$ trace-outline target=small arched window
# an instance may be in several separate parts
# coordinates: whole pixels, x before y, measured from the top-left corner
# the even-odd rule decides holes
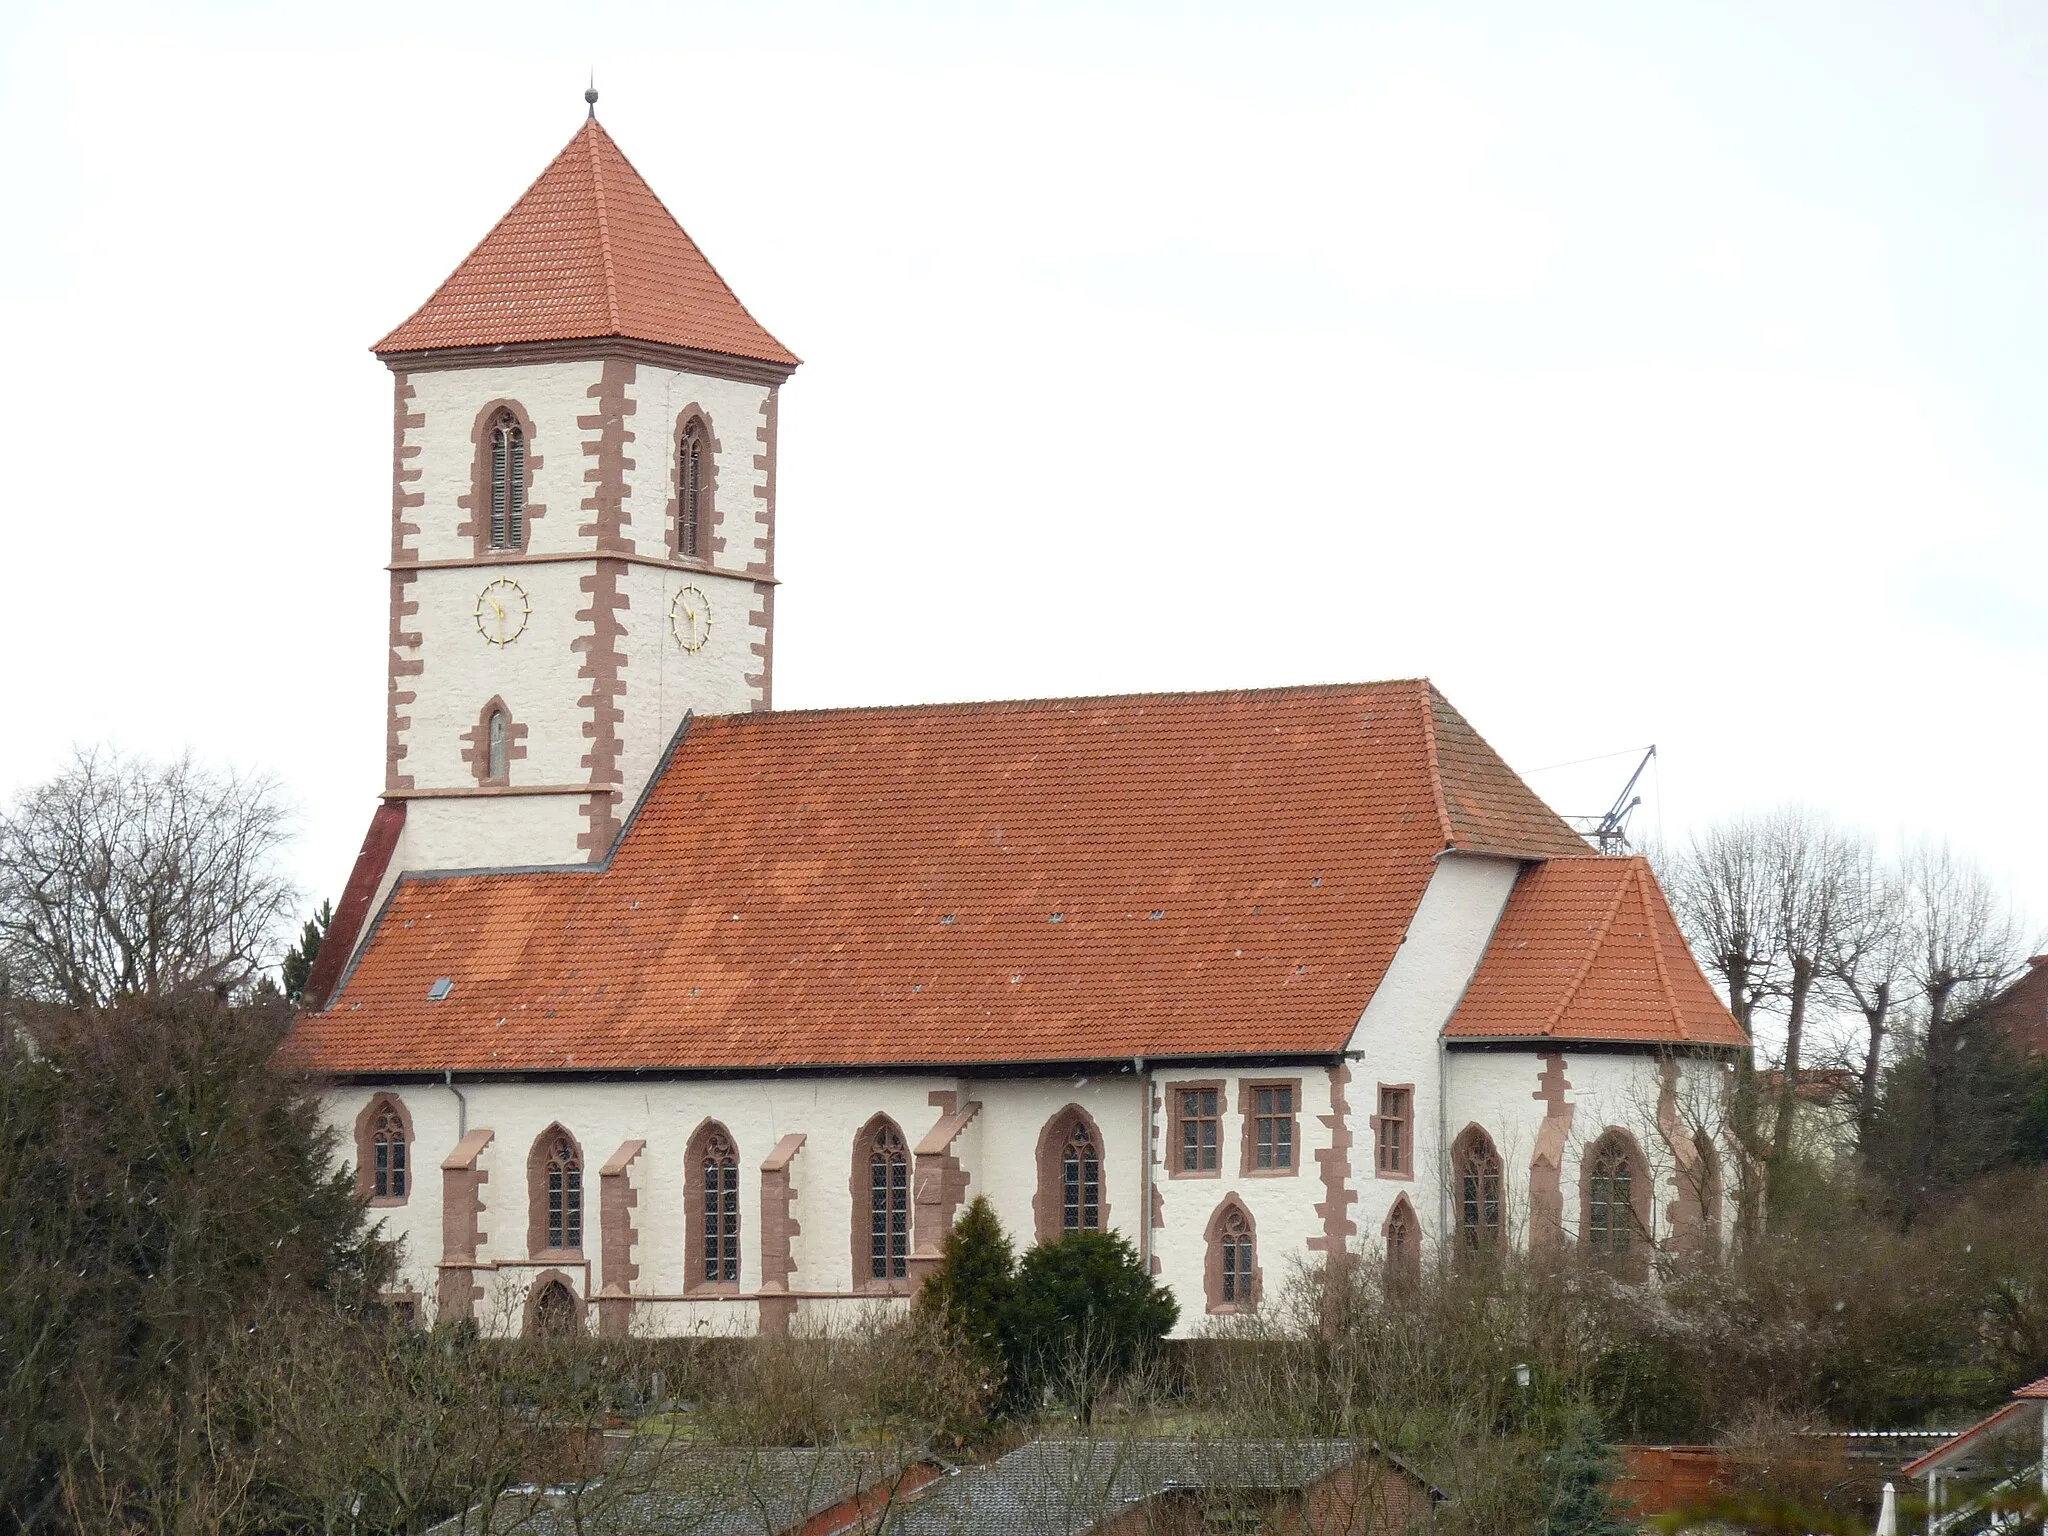
[[[1390,1288],[1410,1286],[1419,1282],[1421,1270],[1421,1242],[1420,1225],[1405,1195],[1397,1198],[1389,1212],[1383,1231],[1386,1245],[1385,1281]]]
[[[492,425],[490,443],[490,547],[494,550],[517,550],[523,548],[526,496],[526,445],[523,431],[515,417],[508,411],[500,413]]]
[[[505,783],[508,777],[508,727],[505,712],[501,709],[493,709],[488,719],[487,768],[489,781],[493,783]]]
[[[1062,1231],[1097,1230],[1101,1224],[1101,1165],[1099,1152],[1088,1126],[1077,1117],[1071,1124],[1061,1154]]]
[[[1502,1161],[1488,1134],[1474,1125],[1462,1133],[1454,1150],[1454,1173],[1457,1191],[1457,1213],[1460,1244],[1469,1251],[1490,1250],[1499,1243],[1502,1231]]]
[[[1248,1307],[1254,1302],[1255,1241],[1249,1220],[1242,1208],[1233,1203],[1226,1208],[1218,1225],[1216,1240],[1219,1249],[1220,1269],[1219,1301],[1223,1306]]]
[[[1609,1133],[1593,1146],[1588,1156],[1583,1234],[1587,1248],[1595,1254],[1618,1258],[1627,1256],[1638,1228],[1633,1197],[1636,1193],[1633,1164],[1629,1148],[1620,1135]]]
[[[394,1105],[384,1100],[372,1129],[373,1172],[372,1177],[372,1198],[402,1200],[408,1195],[407,1141],[406,1129]]]
[[[702,1281],[707,1284],[729,1284],[738,1282],[740,1269],[740,1218],[737,1152],[724,1127],[711,1126],[703,1138],[699,1152],[697,1174],[701,1195]]]
[[[694,559],[699,557],[704,481],[704,436],[701,424],[694,419],[685,426],[680,440],[677,471],[677,554],[683,558]]]
[[[573,1337],[581,1333],[580,1320],[581,1307],[567,1282],[558,1278],[544,1279],[530,1302],[530,1332],[535,1338],[553,1339]]]
[[[891,1123],[883,1121],[869,1135],[867,1165],[869,1279],[886,1283],[907,1279],[910,1244],[910,1164],[902,1133]]]

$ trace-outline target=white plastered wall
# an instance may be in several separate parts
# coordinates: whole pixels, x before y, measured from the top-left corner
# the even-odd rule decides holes
[[[1468,1124],[1480,1124],[1493,1138],[1503,1160],[1509,1239],[1520,1244],[1528,1240],[1531,1162],[1547,1110],[1539,1082],[1552,1055],[1561,1056],[1572,1123],[1564,1139],[1560,1184],[1565,1235],[1574,1240],[1580,1228],[1580,1177],[1584,1154],[1610,1126],[1625,1129],[1640,1147],[1654,1183],[1650,1236],[1660,1245],[1672,1237],[1670,1206],[1682,1195],[1677,1158],[1657,1125],[1657,1108],[1663,1085],[1663,1061],[1652,1050],[1544,1050],[1541,1046],[1454,1050],[1449,1057],[1450,1130],[1453,1137]],[[1716,1104],[1727,1070],[1724,1061],[1703,1057],[1678,1057],[1676,1097],[1682,1110]],[[1713,1213],[1725,1232],[1725,1210]]]
[[[421,419],[402,434],[420,503],[399,515],[419,530],[406,538],[407,559],[420,562],[461,561],[459,566],[413,571],[401,599],[418,607],[397,626],[420,637],[400,654],[423,665],[399,685],[415,696],[402,710],[400,771],[410,777],[415,798],[393,870],[585,861],[583,799],[524,795],[517,790],[589,783],[586,654],[574,646],[589,635],[591,561],[544,558],[593,552],[591,496],[603,362],[583,360],[413,372],[401,411]],[[769,561],[770,387],[635,363],[626,396],[621,536],[637,556],[622,576],[618,816],[628,813],[686,711],[725,713],[758,707],[764,668],[753,646],[769,637],[750,622],[759,605],[753,576],[720,575]],[[474,538],[457,530],[488,514],[459,504],[473,493],[478,417],[495,401],[514,401],[533,424],[527,546],[520,557],[477,555]],[[668,508],[674,489],[673,451],[679,417],[692,407],[709,421],[714,448],[715,516],[704,523],[703,571],[668,562]],[[524,734],[508,771],[513,793],[437,800],[421,791],[474,790],[477,776],[463,757],[464,739],[492,698],[501,699]],[[488,644],[474,617],[484,584],[499,579],[517,582],[530,609],[525,628],[510,645]],[[669,624],[671,601],[685,583],[706,592],[713,615],[710,642],[695,654],[682,649]],[[542,811],[530,808],[535,797],[557,802]]]
[[[1143,1079],[1128,1071],[1087,1078],[886,1076],[598,1082],[461,1084],[469,1129],[495,1132],[479,1163],[487,1173],[478,1261],[506,1266],[484,1279],[483,1322],[515,1327],[537,1266],[529,1264],[527,1160],[537,1136],[559,1121],[582,1147],[588,1295],[602,1285],[600,1167],[627,1141],[647,1142],[631,1170],[637,1295],[679,1298],[691,1284],[686,1269],[686,1146],[706,1117],[724,1124],[739,1149],[743,1302],[680,1300],[643,1305],[636,1326],[669,1332],[752,1331],[761,1277],[760,1163],[783,1136],[800,1131],[806,1139],[790,1168],[799,1231],[792,1244],[794,1292],[846,1295],[845,1303],[806,1298],[796,1314],[805,1326],[857,1307],[852,1245],[856,1139],[877,1112],[891,1115],[912,1147],[942,1117],[932,1095],[949,1091],[983,1106],[951,1148],[968,1177],[965,1200],[986,1194],[1020,1251],[1033,1243],[1038,1143],[1047,1124],[1070,1104],[1084,1108],[1100,1131],[1108,1225],[1144,1250]],[[1316,1152],[1329,1146],[1329,1073],[1322,1067],[1239,1070],[1158,1074],[1158,1088],[1189,1075],[1227,1076],[1226,1163],[1221,1178],[1170,1181],[1163,1176],[1164,1112],[1151,1130],[1164,1225],[1151,1233],[1164,1281],[1180,1301],[1182,1335],[1204,1325],[1204,1231],[1219,1201],[1234,1192],[1253,1216],[1267,1292],[1272,1295],[1323,1229],[1314,1207],[1324,1196]],[[371,1212],[404,1246],[400,1286],[433,1298],[442,1238],[441,1162],[459,1141],[459,1101],[445,1085],[414,1083],[393,1087],[412,1120],[414,1185],[406,1205]],[[1301,1077],[1297,1173],[1283,1177],[1246,1177],[1239,1170],[1241,1078]],[[352,1162],[355,1118],[379,1089],[353,1087],[331,1091],[324,1106]],[[556,1265],[571,1274],[580,1293],[587,1280],[579,1266]]]
[[[1484,954],[1522,866],[1510,859],[1446,852],[1439,859],[1401,945],[1353,1032],[1349,1048],[1353,1056],[1349,1099],[1357,1143],[1352,1156],[1358,1240],[1367,1253],[1378,1251],[1386,1218],[1398,1198],[1405,1195],[1431,1240],[1441,1236],[1442,1153],[1447,1141],[1441,1105],[1442,1033]],[[1378,1177],[1372,1132],[1380,1085],[1414,1085],[1413,1176],[1406,1179]]]

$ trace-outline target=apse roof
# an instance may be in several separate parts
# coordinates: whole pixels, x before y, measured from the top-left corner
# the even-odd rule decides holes
[[[1482,961],[1444,1033],[1451,1039],[1515,1038],[1740,1046],[1749,1043],[1695,962],[1648,862],[1641,857],[1582,855],[1551,860],[1519,877]]]
[[[542,174],[416,313],[374,346],[379,354],[607,338],[659,343],[788,367],[799,361],[749,313],[594,116],[580,129]]]

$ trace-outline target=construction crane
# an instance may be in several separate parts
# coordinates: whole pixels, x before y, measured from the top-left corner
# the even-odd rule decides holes
[[[1628,826],[1632,813],[1641,803],[1641,796],[1634,792],[1658,750],[1653,743],[1648,748],[1608,810],[1600,815],[1571,816],[1566,818],[1604,855],[1622,854],[1629,851]]]

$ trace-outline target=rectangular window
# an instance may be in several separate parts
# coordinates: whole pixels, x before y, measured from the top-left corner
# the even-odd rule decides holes
[[[1407,1177],[1413,1174],[1413,1089],[1407,1085],[1394,1086],[1380,1085],[1379,1104],[1376,1120],[1376,1168],[1379,1175],[1386,1177]]]
[[[1176,1085],[1173,1091],[1177,1125],[1176,1140],[1178,1149],[1173,1171],[1181,1173],[1214,1173],[1220,1171],[1220,1125],[1221,1089],[1215,1084]]]
[[[1247,1172],[1276,1173],[1293,1172],[1296,1166],[1296,1121],[1298,1090],[1294,1083],[1247,1084],[1243,1103],[1246,1109],[1248,1145]]]

